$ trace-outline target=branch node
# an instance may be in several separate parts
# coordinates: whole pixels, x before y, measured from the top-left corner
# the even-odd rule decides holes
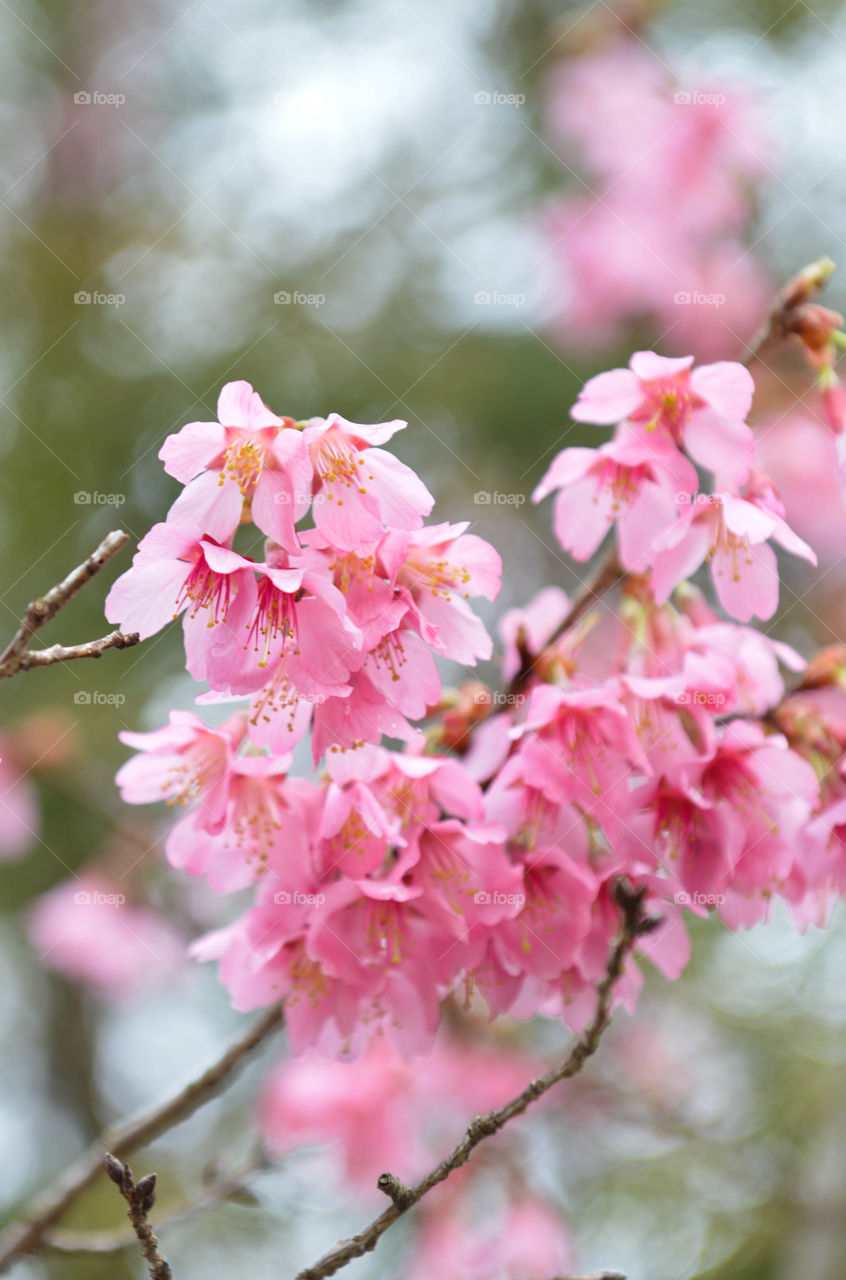
[[[390,1198],[396,1208],[400,1210],[406,1210],[413,1202],[413,1198],[408,1188],[393,1174],[387,1172],[379,1176],[376,1187]],[[376,1241],[375,1237],[369,1248],[375,1247]]]

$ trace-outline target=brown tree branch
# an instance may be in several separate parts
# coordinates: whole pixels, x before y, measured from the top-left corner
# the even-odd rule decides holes
[[[119,1160],[112,1153],[106,1153],[104,1160],[106,1171],[111,1180],[118,1186],[128,1206],[127,1213],[147,1264],[151,1280],[173,1280],[173,1272],[159,1250],[158,1243],[149,1220],[149,1213],[155,1202],[156,1173],[148,1174],[136,1184],[129,1165]]]
[[[30,651],[29,646],[34,634],[55,616],[68,602],[126,543],[128,535],[120,530],[109,533],[89,557],[42,597],[30,602],[14,635],[0,656],[0,679],[8,678],[20,671],[81,657],[99,657],[107,648],[124,648],[137,644],[140,638],[136,633],[127,634],[117,631],[101,639],[65,648],[59,644],[43,650]]]
[[[107,650],[113,648],[121,649],[131,647],[139,643],[138,633],[124,633],[119,630],[115,630],[107,635],[95,640],[69,646],[58,644],[39,650],[26,650],[20,660],[17,670],[27,670],[60,662],[85,658],[97,659]]]
[[[374,1249],[382,1235],[429,1191],[467,1162],[476,1146],[497,1132],[556,1084],[577,1074],[595,1052],[610,1021],[614,988],[622,974],[628,957],[639,937],[655,928],[660,921],[644,913],[645,886],[636,890],[622,877],[615,885],[615,897],[622,914],[622,925],[619,937],[609,954],[605,975],[597,988],[597,1002],[593,1018],[563,1062],[526,1086],[524,1090],[505,1105],[473,1120],[459,1143],[445,1159],[419,1181],[408,1187],[390,1173],[381,1174],[377,1185],[393,1202],[359,1234],[340,1244],[298,1275],[295,1280],[324,1280],[356,1258]]]
[[[0,1236],[0,1272],[5,1271],[16,1258],[39,1249],[46,1233],[101,1173],[107,1151],[118,1157],[124,1156],[146,1145],[190,1116],[229,1084],[246,1056],[282,1025],[283,1012],[280,1004],[270,1009],[206,1071],[165,1103],[128,1120],[116,1128],[108,1130],[49,1188],[33,1202],[22,1218],[11,1223]]]

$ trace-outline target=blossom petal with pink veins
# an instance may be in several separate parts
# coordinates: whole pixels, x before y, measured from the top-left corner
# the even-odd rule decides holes
[[[326,751],[334,747],[345,748],[356,745],[360,742],[379,743],[383,735],[397,738],[418,747],[425,740],[421,731],[412,728],[404,716],[387,703],[384,697],[371,683],[364,674],[359,672],[352,681],[352,691],[347,698],[330,697],[323,702],[315,702],[313,714],[312,754],[315,765]]]
[[[692,390],[718,414],[725,418],[744,421],[751,407],[755,388],[752,376],[747,368],[738,362],[722,361],[693,368],[690,380]]]
[[[181,561],[159,560],[138,564],[117,579],[106,598],[104,609],[107,620],[127,632],[138,632],[142,640],[155,634],[174,619],[178,612],[177,600],[191,566]]]
[[[562,450],[553,460],[545,474],[532,493],[532,502],[538,503],[555,490],[571,484],[585,476],[599,457],[599,450],[591,448],[573,447]]]
[[[490,543],[476,535],[466,534],[458,537],[449,550],[450,561],[458,562],[468,575],[467,581],[463,583],[467,594],[473,596],[481,596],[491,601],[496,599],[501,588],[502,578],[502,561],[499,554]]]
[[[298,654],[290,659],[293,678],[297,670],[304,669],[319,685],[336,685],[345,683],[351,670],[356,670],[361,664],[360,652],[361,642],[360,631],[347,619],[339,616],[338,610],[326,600],[307,595],[296,604]]]
[[[348,434],[362,441],[371,446],[381,445],[387,442],[398,431],[405,429],[408,425],[406,421],[398,419],[376,424],[361,424],[352,422],[335,413],[331,413],[328,417],[322,425],[326,431],[335,425]]]
[[[412,720],[421,719],[426,715],[427,709],[437,703],[441,694],[441,681],[430,650],[419,637],[408,631],[390,634],[369,654],[363,670],[374,687],[401,713]]]
[[[599,374],[589,380],[582,389],[576,403],[569,413],[574,420],[599,425],[610,425],[626,417],[638,407],[644,398],[638,376],[629,369],[621,368]]]
[[[722,516],[725,527],[738,537],[747,539],[753,543],[765,542],[773,533],[776,526],[776,518],[773,513],[757,504],[728,493],[719,494],[722,508]]]
[[[292,478],[286,472],[265,469],[258,482],[251,503],[251,511],[254,522],[263,533],[289,552],[296,553],[301,549],[295,527],[297,518],[296,509],[296,495]],[[229,488],[240,497],[237,485],[224,486]]]
[[[816,554],[812,548],[792,530],[788,524],[781,517],[775,516],[775,527],[771,536],[776,541],[786,550],[807,560],[816,567],[818,562]]]
[[[695,467],[673,443],[661,434],[653,435],[634,428],[632,423],[623,422],[618,427],[612,440],[602,447],[602,451],[619,463],[631,467],[647,464],[652,468],[658,480],[666,480],[675,492],[694,493],[698,488],[698,477]]]
[[[630,360],[630,368],[641,381],[650,381],[660,379],[671,379],[692,367],[694,360],[693,356],[674,358],[663,357],[652,351],[648,350],[634,353]]]
[[[654,543],[656,539],[676,522],[678,514],[673,495],[666,489],[652,481],[644,480],[636,497],[630,502],[623,504],[617,522],[618,550],[621,564],[626,571],[643,572],[650,567],[655,557]]]
[[[423,598],[421,612],[428,624],[436,629],[436,635],[429,633],[425,637],[438,653],[455,661],[472,666],[476,665],[477,660],[488,661],[493,651],[493,642],[482,621],[472,610],[465,600],[457,596],[448,599],[441,595]]]
[[[727,546],[721,543],[713,553],[710,565],[711,574],[719,600],[728,613],[741,622],[749,622],[754,615],[764,622],[774,615],[778,603],[779,583],[776,555],[769,543],[762,542],[749,545]]]
[[[217,406],[219,422],[227,426],[236,427],[259,428],[267,426],[281,425],[282,419],[266,406],[259,395],[247,381],[237,380],[224,384],[219,394]]]
[[[384,533],[378,498],[371,490],[361,493],[358,487],[342,488],[338,493],[324,485],[325,490],[315,495],[313,514],[316,527],[332,545],[343,551],[353,551],[367,544],[377,543]]]
[[[559,544],[578,561],[587,561],[600,544],[614,523],[615,503],[613,491],[610,485],[603,484],[601,473],[596,473],[561,489],[555,498],[553,525]]]
[[[226,443],[226,430],[219,422],[198,422],[187,423],[178,432],[167,437],[158,454],[159,459],[163,461],[165,471],[184,485],[209,467],[221,455]]]
[[[228,542],[238,527],[243,509],[243,500],[237,485],[227,484],[221,486],[217,474],[213,472],[206,472],[190,482],[177,497],[168,512],[167,521],[169,525],[190,525],[220,542]]]
[[[716,511],[708,514],[710,518],[694,518],[691,510],[690,514],[683,513],[667,533],[656,541],[657,549],[652,564],[652,591],[657,604],[664,604],[669,598],[676,586],[695,572],[707,557],[718,527],[719,517]]]
[[[684,430],[684,444],[691,457],[702,466],[717,474],[730,484],[739,485],[744,483],[754,462],[754,438],[751,428],[741,420],[726,418],[706,408],[698,408],[691,415]]]
[[[435,500],[424,484],[412,469],[388,452],[377,448],[370,448],[364,456],[364,463],[369,477],[378,487],[378,495],[381,518],[384,525],[404,529],[420,528],[424,517],[431,512]]]

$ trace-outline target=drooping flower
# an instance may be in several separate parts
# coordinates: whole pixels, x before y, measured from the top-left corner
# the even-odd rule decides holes
[[[388,528],[410,529],[419,527],[435,501],[415,472],[379,446],[408,424],[400,420],[377,424],[355,424],[334,413],[326,419],[312,419],[305,426],[303,437],[314,474],[313,512],[316,526],[332,546],[342,551],[355,551],[361,547],[378,542]]]
[[[605,425],[629,418],[646,442],[652,441],[655,450],[662,446],[683,447],[695,461],[734,484],[743,484],[754,461],[754,440],[746,421],[755,387],[751,375],[743,365],[725,361],[693,368],[693,356],[671,359],[644,350],[633,355],[628,369],[618,369],[597,375],[586,383],[571,413],[577,421]]]
[[[293,419],[281,418],[269,410],[247,382],[239,381],[225,384],[218,399],[218,422],[193,422],[167,438],[159,454],[168,473],[185,484],[205,472],[217,472],[218,480],[201,485],[202,499],[194,514],[198,523],[220,503],[219,485],[230,496],[237,496],[236,517],[229,531],[233,532],[244,504],[262,531],[291,552],[299,547],[294,525],[307,512],[311,498],[312,473],[302,432],[296,428]]]
[[[482,539],[465,532],[470,525],[466,522],[456,525],[440,524],[407,534],[390,534],[380,545],[379,554],[392,581],[396,583],[412,609],[416,628],[426,642],[446,657],[473,666],[477,659],[487,660],[492,652],[492,642],[483,624],[466,602],[469,598],[481,596],[494,601],[501,586],[501,559],[493,547]]]
[[[695,469],[675,448],[657,450],[630,433],[622,433],[599,449],[569,448],[558,454],[531,497],[537,503],[556,489],[554,528],[560,545],[580,562],[592,556],[611,526],[616,523],[619,561],[629,571],[644,571],[652,562],[654,541],[676,520],[677,506],[698,488]]]
[[[784,521],[783,510],[771,490],[754,489],[751,485],[746,499],[730,491],[718,492],[682,511],[679,520],[657,539],[652,571],[652,584],[655,600],[660,604],[667,600],[675,587],[708,559],[712,579],[721,604],[734,618],[747,623],[754,615],[765,621],[772,616],[778,604],[779,584],[776,556],[768,541],[771,537],[787,550],[816,565],[816,554]]]

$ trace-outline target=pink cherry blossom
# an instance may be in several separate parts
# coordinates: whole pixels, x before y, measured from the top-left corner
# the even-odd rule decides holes
[[[297,550],[298,542],[293,526],[307,511],[311,496],[311,469],[302,432],[296,429],[293,420],[281,418],[269,410],[249,384],[242,381],[225,384],[218,399],[218,422],[192,422],[167,439],[159,454],[169,474],[186,484],[205,471],[220,473],[215,485],[202,485],[203,503],[193,512],[197,523],[221,501],[214,491],[218,485],[239,497],[238,512],[229,532],[238,524],[241,502],[246,503],[256,523],[264,532],[289,550]]]
[[[722,362],[693,368],[693,356],[669,359],[644,350],[633,355],[628,369],[618,369],[597,375],[586,383],[571,414],[578,421],[604,425],[628,417],[646,442],[654,439],[656,448],[671,444],[684,448],[696,462],[736,484],[743,484],[755,457],[752,432],[745,422],[752,400],[755,385],[747,369],[738,363]]]
[[[691,575],[706,558],[720,603],[733,617],[745,622],[756,616],[764,620],[772,616],[778,605],[778,573],[775,553],[768,541],[771,537],[786,549],[816,565],[816,553],[786,524],[782,509],[769,492],[751,490],[747,499],[729,491],[716,492],[705,501],[687,507],[673,526],[658,538],[652,572],[652,583],[656,602],[663,603],[682,579]]]
[[[111,999],[127,998],[150,986],[172,978],[183,964],[184,944],[175,928],[155,912],[128,902],[124,882],[93,871],[63,881],[35,901],[28,922],[28,935],[41,963],[75,982],[92,987],[100,996]]]
[[[120,740],[140,753],[123,765],[116,775],[116,782],[126,803],[145,804],[163,800],[183,806],[195,802],[201,805],[203,826],[209,831],[220,830],[225,819],[229,778],[235,750],[243,739],[246,729],[246,716],[238,712],[216,729],[211,729],[191,713],[175,710],[170,712],[168,727],[145,733],[121,731]]]
[[[389,575],[413,608],[416,627],[425,641],[445,656],[468,665],[491,657],[492,643],[483,624],[466,603],[468,599],[481,596],[494,601],[501,586],[501,559],[493,547],[482,539],[465,532],[469,526],[467,522],[457,525],[443,524],[426,527],[419,532],[389,535],[380,546],[380,556]]]
[[[651,564],[655,540],[675,522],[678,503],[698,488],[695,468],[674,448],[657,450],[632,437],[622,435],[598,449],[570,448],[558,454],[532,496],[537,503],[554,490],[558,490],[555,506],[554,527],[559,543],[577,560],[589,560],[613,524],[617,526],[619,560],[625,569],[642,572]]]
[[[373,425],[353,424],[336,413],[325,419],[313,419],[305,426],[303,437],[314,473],[314,519],[317,527],[331,545],[343,551],[355,551],[363,545],[377,543],[387,528],[416,529],[432,509],[434,499],[413,471],[379,446],[407,425],[399,420]]]

